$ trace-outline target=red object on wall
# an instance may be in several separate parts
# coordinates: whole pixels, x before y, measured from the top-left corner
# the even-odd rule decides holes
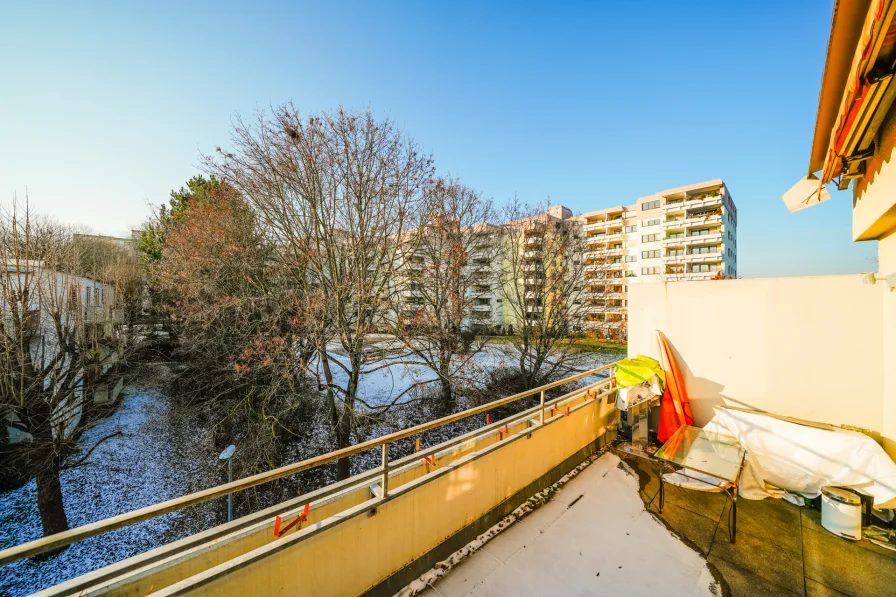
[[[661,398],[661,407],[660,416],[657,434],[657,439],[664,443],[679,427],[679,423],[673,400],[667,388]]]
[[[658,440],[663,442],[681,426],[693,426],[693,420],[683,376],[663,333],[657,330],[657,338],[660,355],[660,361],[666,374],[666,382],[661,405],[661,412],[658,433]]]

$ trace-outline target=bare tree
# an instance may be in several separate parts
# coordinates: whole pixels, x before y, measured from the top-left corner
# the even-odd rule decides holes
[[[314,370],[326,392],[338,449],[350,445],[357,405],[365,403],[358,393],[360,378],[371,359],[364,348],[370,334],[385,324],[396,270],[404,257],[405,245],[401,241],[410,227],[411,217],[421,204],[423,188],[432,179],[432,161],[388,120],[376,120],[372,114],[341,111],[304,118],[289,104],[276,108],[270,116],[260,114],[251,125],[238,119],[232,136],[232,150],[220,152],[220,160],[207,159],[208,169],[240,190],[259,215],[268,230],[295,263],[302,277],[295,280],[315,302],[317,354]],[[350,475],[348,458],[338,462],[337,474],[340,479]],[[342,355],[331,347],[331,340],[337,342]]]
[[[482,199],[478,193],[456,180],[439,179],[427,190],[425,202],[416,221],[416,228],[409,233],[406,244],[411,252],[400,269],[399,292],[393,294],[394,332],[409,353],[402,363],[423,366],[434,372],[441,389],[441,404],[446,409],[454,403],[455,384],[468,378],[470,358],[485,346],[485,336],[476,336],[476,331],[501,324],[490,319],[479,319],[474,306],[489,304],[496,285],[490,280],[481,278],[481,268],[491,266],[499,252],[501,238],[497,227],[492,224],[493,210],[491,203]]]
[[[530,389],[551,378],[576,368],[580,354],[576,347],[576,334],[582,330],[585,311],[584,296],[584,240],[581,223],[562,214],[552,214],[550,209],[527,207],[515,199],[506,208],[506,222],[503,226],[504,250],[502,281],[505,308],[511,308],[515,322],[513,344],[519,352],[519,366],[525,388]]]
[[[95,385],[108,382],[114,371],[113,365],[121,359],[123,343],[114,286],[80,274],[83,266],[70,231],[50,221],[34,217],[26,205],[22,211],[14,200],[12,208],[0,214],[0,255],[6,267],[0,281],[2,316],[0,320],[0,410],[19,437],[14,455],[36,480],[38,505],[45,536],[68,529],[60,479],[62,470],[85,462],[98,444],[119,433],[109,434],[87,449],[78,451],[77,432],[90,422],[85,412],[93,402]]]

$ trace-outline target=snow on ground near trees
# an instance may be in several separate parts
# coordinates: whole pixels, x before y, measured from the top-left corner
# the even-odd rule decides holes
[[[213,486],[227,480],[209,430],[192,426],[188,419],[177,415],[167,396],[155,389],[131,387],[125,389],[125,397],[115,413],[84,433],[80,441],[81,449],[88,449],[98,439],[120,428],[123,434],[104,443],[95,450],[87,465],[63,472],[61,477],[66,509],[72,528]],[[175,512],[76,543],[60,554],[46,559],[21,561],[0,568],[0,594],[20,597],[210,527],[221,521],[216,517],[220,504],[215,500],[183,511]],[[20,488],[0,494],[0,550],[39,538],[42,534],[33,480]],[[362,375],[358,394],[371,405],[387,404],[416,382],[435,378],[434,373],[423,367],[396,366]],[[515,366],[518,358],[510,344],[487,348],[471,359],[480,372],[502,366]],[[596,367],[622,358],[619,352],[590,353],[581,367]],[[337,367],[333,369],[339,383],[344,382],[346,373]],[[597,381],[589,377],[583,383]]]
[[[359,383],[358,396],[373,407],[387,404],[401,396],[401,400],[407,399],[408,395],[402,396],[412,385],[434,380],[438,377],[431,369],[420,365],[399,365],[369,372],[362,375]],[[472,356],[468,365],[463,368],[464,375],[473,379],[481,380],[486,371],[500,367],[518,367],[519,354],[511,344],[505,343],[486,348]],[[615,351],[586,353],[576,363],[576,368],[584,370],[610,363],[625,356]],[[337,365],[331,367],[335,383],[344,387],[347,380],[347,373]],[[347,365],[348,359],[334,350],[331,354],[331,359],[335,359]],[[584,378],[583,383],[592,383],[598,380],[594,375]]]
[[[66,510],[71,527],[76,527],[208,487],[220,482],[218,460],[208,431],[183,425],[171,416],[168,400],[153,390],[128,388],[126,397],[116,412],[86,432],[79,442],[87,449],[98,439],[120,428],[123,434],[101,444],[91,455],[89,464],[63,472],[61,478]],[[0,595],[25,595],[190,534],[192,529],[210,526],[214,520],[214,503],[207,503],[149,520],[74,544],[61,554],[42,560],[24,560],[0,568]],[[41,537],[41,525],[36,503],[36,488],[33,480],[20,488],[0,494],[0,550]]]

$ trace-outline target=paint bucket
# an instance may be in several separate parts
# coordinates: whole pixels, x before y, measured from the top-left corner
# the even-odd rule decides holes
[[[821,522],[823,527],[834,534],[846,539],[855,540],[861,540],[862,504],[860,497],[852,491],[838,487],[828,486],[822,488]]]

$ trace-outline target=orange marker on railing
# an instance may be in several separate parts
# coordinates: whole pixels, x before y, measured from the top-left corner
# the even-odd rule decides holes
[[[491,418],[490,413],[487,413],[486,416],[486,425],[490,425],[491,423]]]
[[[504,428],[503,429],[499,428],[498,431],[499,437],[499,441],[503,439],[505,435],[509,435],[509,424],[505,424]]]
[[[306,520],[310,509],[310,504],[305,504],[303,512],[285,527],[281,529],[282,518],[278,515],[275,519],[274,530],[274,536],[278,538],[289,530],[294,526],[298,524],[301,529],[301,525],[300,523]]]
[[[427,463],[434,467],[435,465],[434,458],[427,456],[425,456],[424,459]]]
[[[565,412],[565,416],[569,416],[571,411],[571,407],[569,406],[567,406],[567,408]]]
[[[420,439],[419,436],[416,440],[416,446],[415,451],[418,452],[420,451]]]

